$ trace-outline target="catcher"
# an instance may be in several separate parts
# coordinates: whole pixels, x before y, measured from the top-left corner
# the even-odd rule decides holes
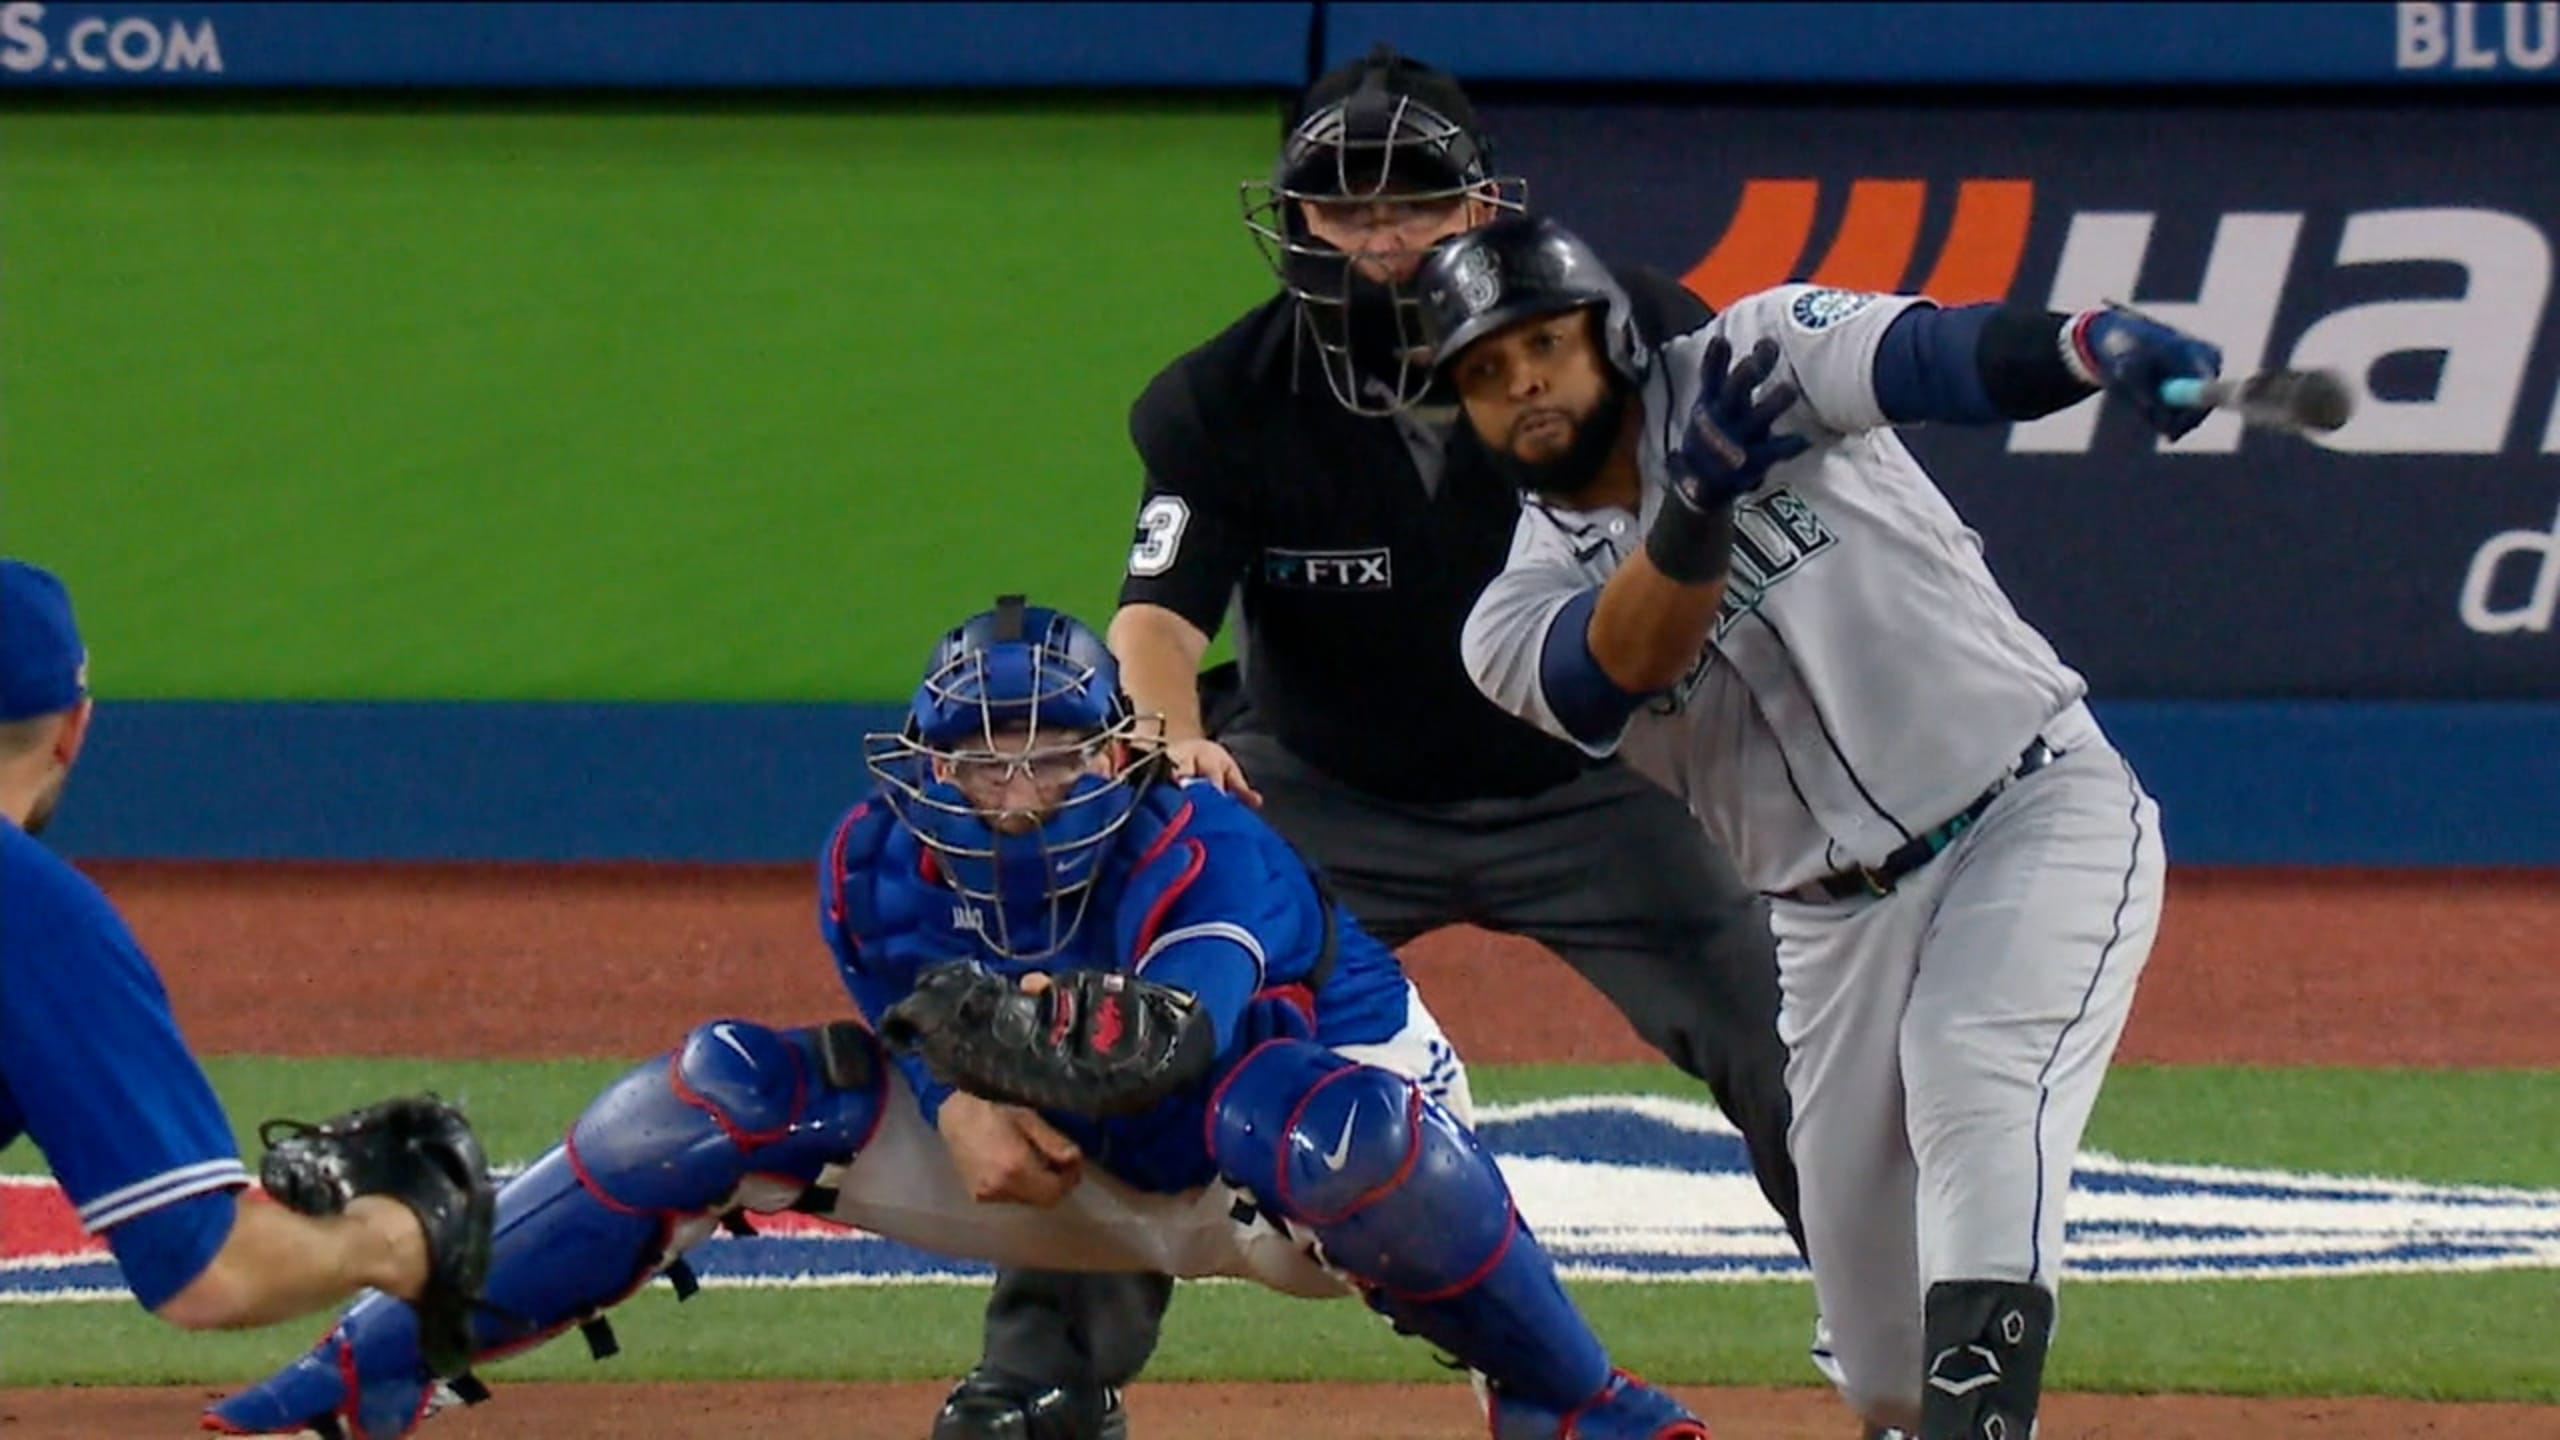
[[[1328,900],[1316,875],[1248,809],[1208,785],[1170,782],[1159,746],[1141,734],[1103,640],[1075,619],[1008,596],[942,638],[900,733],[869,736],[865,760],[878,785],[833,831],[819,872],[819,925],[870,1028],[850,1023],[781,1031],[735,1019],[706,1024],[613,1084],[571,1125],[564,1143],[502,1189],[488,1303],[474,1320],[474,1350],[491,1361],[580,1325],[609,1354],[600,1314],[664,1269],[689,1291],[682,1252],[742,1212],[807,1209],[923,1248],[1015,1266],[1251,1278],[1293,1295],[1357,1296],[1477,1372],[1500,1440],[1705,1440],[1706,1427],[1669,1396],[1613,1368],[1471,1129],[1465,1070],[1391,954]],[[332,1417],[352,1437],[406,1436],[441,1396],[415,1348],[409,1306],[379,1295],[359,1302],[311,1355],[214,1407],[209,1423],[239,1433],[291,1432]],[[466,1401],[484,1394],[475,1378],[449,1388]]]
[[[373,1285],[408,1300],[425,1369],[446,1376],[468,1364],[466,1319],[487,1264],[495,1198],[477,1140],[459,1112],[430,1098],[391,1100],[316,1126],[273,1120],[260,1179],[278,1205],[242,1202],[249,1179],[221,1105],[179,1033],[157,971],[101,890],[33,839],[50,821],[89,730],[86,658],[65,587],[49,572],[17,560],[0,560],[0,819],[0,1075],[0,1147],[27,1134],[44,1154],[88,1232],[105,1237],[140,1305],[182,1329],[249,1329],[301,1317]]]

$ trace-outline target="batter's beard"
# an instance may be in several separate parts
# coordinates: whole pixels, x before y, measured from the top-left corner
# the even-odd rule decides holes
[[[1547,461],[1532,462],[1522,459],[1506,445],[1486,447],[1494,470],[1518,489],[1551,501],[1567,501],[1591,487],[1614,449],[1623,428],[1631,388],[1613,373],[1604,395],[1589,414],[1575,421],[1573,438],[1563,453]]]

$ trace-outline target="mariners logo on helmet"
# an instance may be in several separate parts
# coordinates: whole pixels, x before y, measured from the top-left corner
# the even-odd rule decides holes
[[[1469,313],[1480,313],[1491,308],[1502,296],[1502,281],[1499,259],[1491,250],[1472,247],[1457,257],[1452,282],[1461,303]]]

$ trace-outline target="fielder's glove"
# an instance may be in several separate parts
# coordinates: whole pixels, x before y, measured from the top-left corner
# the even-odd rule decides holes
[[[260,1139],[267,1148],[260,1169],[261,1184],[276,1201],[307,1216],[335,1216],[358,1196],[381,1194],[397,1199],[415,1214],[424,1233],[429,1264],[426,1286],[412,1304],[418,1315],[421,1355],[431,1373],[442,1379],[465,1373],[471,1362],[470,1314],[480,1301],[490,1258],[495,1196],[482,1147],[461,1111],[431,1095],[387,1100],[316,1124],[272,1119],[260,1127]]]
[[[2117,304],[2081,313],[2064,326],[2060,337],[2065,364],[2083,382],[2123,398],[2153,429],[2173,440],[2188,434],[2210,414],[2210,410],[2169,406],[2158,397],[2161,384],[2177,378],[2216,378],[2221,372],[2222,354],[2219,348]]]
[[[1732,364],[1730,342],[1720,334],[1707,342],[1700,355],[1701,381],[1689,420],[1668,465],[1666,501],[1646,535],[1646,552],[1659,572],[1681,584],[1701,584],[1723,578],[1729,567],[1732,503],[1757,487],[1770,468],[1805,452],[1810,442],[1800,435],[1771,435],[1772,425],[1801,398],[1793,381],[1780,381],[1754,399],[1754,393],[1775,367],[1781,353],[1775,339],[1763,338],[1751,354]]]
[[[1116,971],[1077,969],[1051,974],[1049,986],[1035,995],[974,961],[953,961],[926,967],[913,990],[884,1013],[879,1035],[895,1052],[920,1056],[937,1079],[985,1100],[1104,1118],[1142,1112],[1204,1076],[1216,1056],[1213,1024],[1190,993]]]

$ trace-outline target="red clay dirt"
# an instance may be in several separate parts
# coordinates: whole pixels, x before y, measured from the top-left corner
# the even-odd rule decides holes
[[[787,1024],[843,1015],[847,1005],[816,934],[811,875],[804,869],[405,867],[108,864],[92,867],[162,968],[189,1039],[203,1053],[524,1057],[649,1054],[700,1021],[727,1013]],[[2560,882],[2548,873],[2188,872],[2172,874],[2167,918],[2121,1051],[2131,1061],[2560,1068],[2560,976],[2548,938],[2560,932]],[[439,1440],[534,1434],[557,1440],[708,1435],[741,1440],[921,1436],[941,1385],[732,1384],[506,1386],[497,1403],[432,1422]],[[1462,1051],[1477,1062],[1649,1059],[1618,1016],[1538,946],[1460,928],[1423,939],[1407,952],[1420,985]],[[2057,1395],[2047,1403],[2044,1440],[2359,1440],[2381,1436],[2505,1440],[2560,1436],[2560,1408],[2381,1401]],[[1134,1433],[1241,1440],[1450,1440],[1484,1433],[1462,1386],[1148,1384],[1131,1391]],[[0,1440],[184,1435],[210,1391],[0,1389]],[[1687,1391],[1723,1438],[1846,1440],[1855,1426],[1828,1390]]]
[[[721,1440],[913,1440],[923,1434],[945,1387],[939,1384],[533,1384],[505,1387],[485,1406],[434,1417],[423,1432],[434,1440],[484,1440],[536,1436],[546,1440],[652,1440],[711,1436]],[[2426,1437],[2430,1440],[2550,1440],[2551,1411],[2518,1405],[2424,1405],[2411,1402],[2057,1395],[2049,1398],[2038,1429],[2042,1440],[2349,1440],[2366,1436]],[[1131,1429],[1142,1440],[1481,1440],[1485,1432],[1466,1387],[1450,1384],[1191,1384],[1142,1386],[1129,1392]],[[196,1412],[218,1392],[175,1388],[0,1391],[0,1440],[139,1440],[190,1434]],[[1827,1391],[1680,1387],[1679,1393],[1709,1422],[1719,1440],[1848,1440],[1856,1425]]]
[[[818,936],[812,873],[789,868],[240,865],[93,865],[163,971],[190,1042],[207,1053],[471,1056],[647,1055],[699,1021],[727,1013],[787,1024],[844,1014],[848,1005]],[[2179,871],[2172,874],[2165,920],[2120,1055],[2135,1062],[2560,1067],[2560,877],[2550,872]],[[1475,1063],[1652,1059],[1608,1005],[1536,945],[1459,927],[1423,938],[1407,951],[1420,987],[1462,1050]]]

